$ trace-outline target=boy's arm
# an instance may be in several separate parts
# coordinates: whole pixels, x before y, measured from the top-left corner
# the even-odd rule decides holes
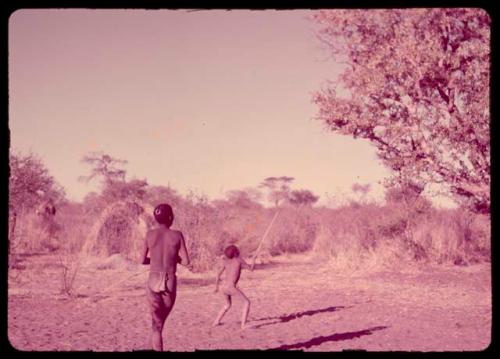
[[[249,270],[253,271],[253,267],[248,264],[244,259],[240,257],[239,260],[240,258],[241,267],[245,269],[251,269]]]
[[[149,251],[147,239],[149,239],[148,238],[147,234],[146,236],[143,243],[143,249],[141,253],[140,263],[146,265],[150,264],[150,258],[147,257],[148,251]]]
[[[190,263],[190,261],[185,242],[184,238],[181,232],[180,233],[180,245],[178,262],[183,265],[187,267]]]
[[[220,278],[225,269],[224,265],[222,265],[218,271],[216,276],[215,291],[215,292],[219,292],[218,291],[219,286]]]

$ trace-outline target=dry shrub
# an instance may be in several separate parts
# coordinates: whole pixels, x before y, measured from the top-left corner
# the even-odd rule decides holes
[[[483,215],[476,215],[460,209],[454,210],[439,210],[430,208],[424,200],[408,212],[407,208],[392,203],[386,206],[364,205],[351,205],[332,210],[324,209],[320,211],[318,232],[312,252],[314,260],[328,260],[340,269],[352,270],[361,268],[382,269],[403,269],[432,263],[445,264],[466,265],[488,260],[490,255],[490,218]]]
[[[472,252],[480,259],[487,261],[491,261],[491,219],[490,215],[481,214],[474,216],[470,226],[470,230],[472,241]]]
[[[203,198],[193,197],[174,208],[175,219],[173,226],[183,232],[192,262],[193,271],[211,271],[226,246],[233,244],[238,246],[243,257],[247,258],[254,253],[274,215],[276,209],[267,209],[256,206],[245,206],[225,201],[210,203]],[[300,253],[312,249],[316,235],[317,225],[314,220],[314,210],[310,208],[300,208],[289,207],[281,210],[260,250],[259,256],[276,255],[287,253]]]
[[[58,254],[58,263],[60,267],[60,287],[61,293],[70,296],[74,296],[74,285],[76,277],[80,268],[80,261],[79,257],[73,254],[68,253]]]
[[[481,261],[489,260],[490,255],[491,235],[490,221],[489,216],[478,214],[474,214],[462,209],[455,209],[435,218],[442,223],[441,225],[454,229],[447,232],[447,238],[443,238],[443,233],[441,233],[441,237],[437,237],[435,240],[447,243],[441,254],[442,261],[451,262],[457,265],[464,265],[477,263]]]
[[[212,270],[220,250],[220,242],[221,214],[217,212],[216,208],[212,207],[202,198],[195,198],[190,201],[181,205],[177,209],[173,208],[175,217],[173,227],[182,231],[186,241],[186,246],[188,250],[192,264],[192,269],[197,272]]]
[[[94,222],[94,218],[84,212],[84,207],[72,204],[67,204],[59,209],[58,214],[61,225],[61,231],[59,237],[59,245],[65,248],[71,254],[81,253],[91,227]]]
[[[421,218],[412,226],[411,235],[411,240],[412,248],[415,259],[439,264],[448,263],[446,264],[465,265],[472,264],[487,260],[490,254],[489,220],[486,216],[469,212],[462,209],[450,210],[438,210],[432,209],[427,216]]]
[[[314,251],[324,255],[329,253],[335,255],[343,251],[353,249],[357,251],[366,251],[375,248],[377,244],[376,224],[381,211],[375,206],[354,206],[350,205],[342,208],[333,210],[323,209],[322,213],[319,219],[318,240],[314,246]]]
[[[86,240],[82,248],[83,253],[98,256],[108,256],[119,253],[128,259],[137,260],[139,254],[148,228],[152,225],[151,215],[146,214],[144,207],[149,208],[148,204],[140,204],[133,202],[121,201],[117,201],[106,208],[96,219],[86,237]]]
[[[76,279],[82,264],[82,255],[79,253],[75,253],[72,247],[73,245],[71,241],[63,242],[56,254],[57,261],[55,263],[51,260],[45,264],[44,269],[55,264],[59,271],[58,277],[60,286],[60,293],[73,298],[76,294],[74,288]]]
[[[471,264],[490,259],[490,217],[473,215],[462,210],[439,210],[431,208],[426,200],[416,200],[411,207],[394,201],[383,206],[367,203],[352,203],[336,209],[284,206],[258,253],[260,258],[291,253],[310,253],[315,260],[324,260],[334,264],[340,270],[371,270],[389,268],[400,270],[405,267],[429,263]],[[61,217],[62,232],[70,248],[70,253],[94,254],[108,257],[118,253],[126,259],[136,260],[140,252],[143,240],[148,228],[155,225],[152,215],[154,207],[161,202],[172,202],[175,218],[172,228],[183,231],[192,264],[192,271],[199,272],[212,270],[228,244],[237,244],[244,258],[251,256],[255,251],[276,210],[256,205],[243,205],[237,201],[209,201],[202,196],[190,195],[182,198],[171,190],[157,189],[147,202],[120,201],[96,211],[83,207]],[[97,196],[92,203],[103,205]],[[102,268],[113,267],[104,263]],[[162,201],[163,194],[169,198]]]
[[[24,253],[32,254],[37,253],[46,253],[56,251],[60,246],[60,238],[62,226],[58,223],[59,219],[47,219],[33,212],[23,212],[17,215],[15,229],[10,233],[9,240],[9,252],[13,255]]]
[[[269,253],[273,256],[289,253],[302,253],[308,251],[313,247],[316,237],[318,229],[318,224],[314,216],[314,209],[305,207],[303,208],[285,207],[280,212],[276,221],[273,225],[272,231],[269,235],[269,243],[267,247]]]

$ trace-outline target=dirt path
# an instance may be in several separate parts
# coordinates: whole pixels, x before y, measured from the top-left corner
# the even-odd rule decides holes
[[[222,325],[214,328],[210,325],[223,302],[219,294],[213,293],[213,277],[191,275],[185,271],[179,272],[179,289],[175,307],[167,321],[164,336],[166,351],[181,351],[228,349],[271,349],[323,351],[339,351],[347,349],[363,349],[371,351],[458,351],[481,350],[489,346],[491,334],[491,281],[489,264],[470,267],[421,271],[410,273],[381,272],[342,276],[327,266],[318,267],[307,263],[284,262],[273,265],[268,265],[251,272],[244,272],[240,286],[252,302],[250,313],[250,327],[242,331],[239,327],[241,304],[236,301],[224,319]],[[59,294],[58,269],[49,258],[33,258],[28,270],[9,283],[8,318],[8,335],[13,346],[22,350],[65,350],[128,351],[149,349],[150,320],[144,289],[145,278],[144,267],[97,269],[91,266],[81,267],[75,284],[77,297],[71,299]],[[129,279],[106,291],[104,286],[128,278]]]

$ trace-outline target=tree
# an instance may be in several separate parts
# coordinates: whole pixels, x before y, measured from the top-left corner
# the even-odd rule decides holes
[[[290,203],[294,205],[305,206],[310,206],[317,202],[319,198],[319,197],[315,195],[309,190],[301,189],[303,190],[292,190],[290,193],[289,199],[288,199]]]
[[[9,253],[13,254],[16,250],[17,243],[16,239],[16,225],[22,215],[30,211],[33,213],[38,211],[42,204],[50,204],[50,216],[40,216],[41,224],[44,228],[55,228],[52,216],[56,213],[54,204],[65,200],[65,193],[62,187],[55,181],[42,161],[38,157],[31,153],[25,155],[10,153],[9,158],[10,171],[9,180]],[[51,229],[50,235],[53,234]]]
[[[100,177],[103,184],[105,185],[112,182],[120,181],[124,181],[126,172],[121,166],[127,164],[127,160],[116,159],[106,154],[99,152],[92,152],[82,157],[82,162],[92,166],[90,175],[86,176],[79,176],[80,181],[88,182],[97,177]]]
[[[274,203],[275,207],[278,207],[279,204],[289,198],[290,189],[289,184],[294,181],[293,177],[283,176],[279,177],[267,177],[259,186],[268,189],[268,200]]]
[[[444,185],[458,201],[468,201],[472,210],[489,213],[490,201],[490,137],[489,90],[490,62],[490,17],[482,9],[445,9],[342,10],[318,11],[313,18],[321,27],[317,35],[336,60],[344,63],[346,67],[340,78],[340,83],[349,93],[348,97],[339,95],[333,85],[315,93],[313,100],[319,107],[317,118],[333,131],[345,135],[367,139],[376,147],[378,156],[394,173],[397,181],[419,183],[422,187],[430,183]]]
[[[100,178],[102,186],[102,197],[106,200],[122,200],[126,199],[135,200],[142,200],[146,194],[148,185],[147,181],[135,179],[128,181],[125,180],[126,172],[121,166],[125,165],[128,161],[114,158],[106,154],[93,152],[83,157],[82,162],[86,163],[92,166],[89,176],[80,176],[80,180],[87,182],[96,178]]]
[[[9,179],[9,206],[11,214],[16,214],[28,209],[32,209],[36,208],[46,201],[56,202],[64,199],[65,195],[63,188],[56,182],[40,159],[32,153],[25,155],[9,153],[10,174]]]

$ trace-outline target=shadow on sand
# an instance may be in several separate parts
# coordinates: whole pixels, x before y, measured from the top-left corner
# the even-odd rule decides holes
[[[319,309],[309,310],[301,312],[293,313],[285,315],[272,317],[268,317],[256,319],[254,321],[272,320],[276,318],[276,321],[261,324],[254,326],[255,329],[262,327],[279,323],[285,323],[290,321],[296,319],[300,318],[304,316],[310,316],[321,313],[334,312],[340,309],[344,309],[344,306],[330,306],[330,307]]]
[[[373,332],[387,328],[387,326],[379,326],[371,328],[354,332],[350,332],[333,334],[328,336],[322,336],[316,337],[304,342],[299,342],[294,344],[290,344],[282,345],[278,347],[269,349],[270,350],[290,350],[305,349],[320,345],[326,342],[331,342],[347,340],[357,338],[362,336],[371,335]]]

